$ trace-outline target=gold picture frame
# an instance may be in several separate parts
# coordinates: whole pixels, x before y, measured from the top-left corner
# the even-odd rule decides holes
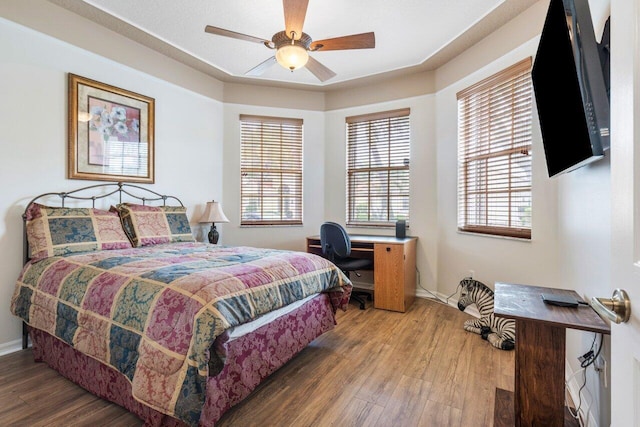
[[[147,183],[154,183],[154,115],[155,99],[70,73],[68,77],[68,179],[79,179]]]

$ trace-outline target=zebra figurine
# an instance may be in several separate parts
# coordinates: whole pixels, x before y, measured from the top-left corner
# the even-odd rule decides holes
[[[482,335],[482,338],[487,340],[495,347],[504,350],[512,350],[515,346],[515,321],[511,319],[502,318],[494,316],[494,292],[484,284],[469,277],[463,279],[459,285],[462,288],[460,298],[458,302],[458,308],[463,312],[470,304],[476,304],[481,316],[479,319],[471,319],[464,322],[464,329],[467,331]]]

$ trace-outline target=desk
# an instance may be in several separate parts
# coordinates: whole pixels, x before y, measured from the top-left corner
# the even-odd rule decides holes
[[[565,425],[565,375],[566,329],[569,328],[605,334],[610,334],[610,326],[589,306],[581,306],[574,308],[551,306],[544,303],[541,298],[541,293],[549,293],[570,296],[580,301],[580,296],[574,291],[516,284],[496,283],[495,287],[494,312],[495,316],[516,319],[515,380],[513,399],[514,423],[516,427],[533,426],[544,426],[553,427]],[[499,403],[496,399],[496,408]]]
[[[415,299],[416,287],[416,247],[417,237],[398,238],[390,236],[358,235],[350,235],[352,249],[350,256],[354,257],[369,258],[374,260],[374,308],[405,312],[411,305]],[[307,237],[307,252],[323,255],[319,236]]]

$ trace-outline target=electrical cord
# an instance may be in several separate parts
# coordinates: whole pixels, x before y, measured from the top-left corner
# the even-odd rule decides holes
[[[449,304],[449,299],[453,296],[458,293],[460,287],[460,283],[456,288],[456,289],[451,295],[447,296],[445,300],[443,300],[435,294],[422,286],[419,280],[418,281],[418,286],[428,293],[428,294],[432,296],[432,298],[439,302],[448,306]]]
[[[566,386],[568,389],[568,382],[581,371],[583,374],[583,382],[578,391],[578,404],[575,413],[567,403],[567,406],[572,417],[578,420],[582,425],[582,421],[579,416],[582,403],[582,397],[581,393],[586,385],[586,368],[594,363],[600,354],[603,346],[603,334],[595,333],[590,349],[590,350],[580,357],[578,358],[581,364],[581,369],[572,375],[566,382]],[[595,342],[598,335],[600,335],[600,342],[596,352],[594,353]]]
[[[586,385],[586,368],[584,368],[577,372],[582,372],[583,374],[583,381],[578,391],[578,405],[574,412],[571,408],[571,406],[566,402],[566,406],[570,413],[572,417],[576,419],[582,424],[581,419],[579,416],[580,414],[580,409],[582,404],[582,400],[581,393],[584,388]],[[566,397],[565,400],[566,401]]]
[[[594,355],[594,347],[596,338],[598,334],[596,333],[592,342],[590,350],[582,356],[579,359],[581,363],[581,368],[585,368],[593,364],[599,355],[601,351],[603,344],[603,334],[599,334],[600,336],[600,343],[597,350]]]

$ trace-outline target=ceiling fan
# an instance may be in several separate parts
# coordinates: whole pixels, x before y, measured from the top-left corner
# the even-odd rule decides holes
[[[333,77],[337,74],[309,55],[308,52],[338,50],[375,48],[375,36],[373,32],[363,33],[315,41],[307,34],[302,31],[309,0],[283,0],[283,4],[285,23],[285,30],[274,34],[271,40],[264,39],[208,25],[205,28],[205,32],[232,38],[264,44],[267,48],[276,50],[276,54],[246,72],[245,75],[258,76],[268,69],[275,62],[292,71],[305,66],[312,73],[323,82]]]

